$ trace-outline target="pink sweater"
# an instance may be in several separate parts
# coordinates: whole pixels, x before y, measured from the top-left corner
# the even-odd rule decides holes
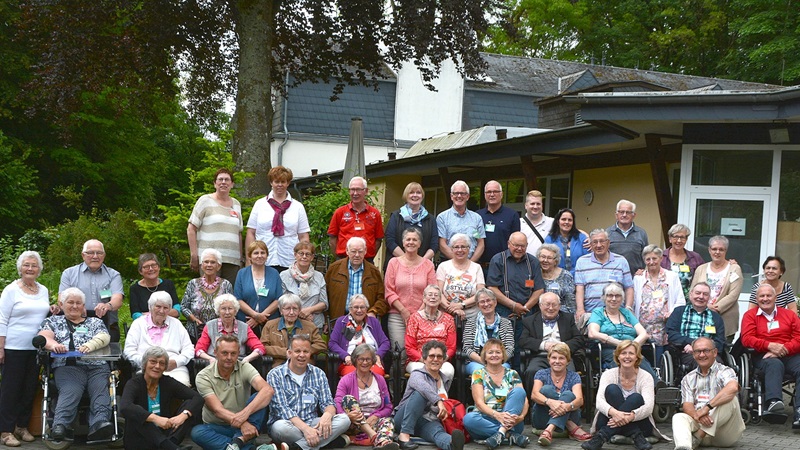
[[[401,263],[399,258],[392,258],[389,262],[384,279],[385,281],[385,295],[387,301],[391,307],[390,313],[396,314],[400,313],[393,305],[394,302],[399,300],[411,313],[418,311],[422,305],[423,292],[426,286],[431,284],[436,285],[436,280],[435,269],[432,262],[427,259],[423,259],[421,264],[414,267],[408,267]]]

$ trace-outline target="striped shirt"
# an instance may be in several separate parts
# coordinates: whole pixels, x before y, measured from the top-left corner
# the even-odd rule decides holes
[[[240,240],[243,227],[241,208],[239,201],[232,198],[232,208],[225,207],[216,202],[209,193],[200,197],[196,203],[188,221],[197,228],[197,236],[198,256],[201,256],[203,251],[210,248],[220,251],[222,255],[222,263],[232,264],[237,266],[241,266],[241,247]]]
[[[624,289],[633,288],[633,282],[628,262],[620,255],[610,252],[608,262],[602,263],[596,259],[594,253],[587,254],[579,258],[577,262],[574,280],[576,286],[584,285],[584,310],[588,313],[599,307],[604,306],[602,295],[603,288],[609,283],[613,281],[621,284]]]
[[[495,330],[495,334],[487,332],[487,338],[497,338],[501,340],[506,350],[507,355],[513,355],[515,346],[513,325],[509,319],[500,316],[496,314],[495,318],[501,320]],[[468,320],[464,326],[463,337],[463,345],[462,350],[468,356],[475,352],[481,352],[483,345],[476,347],[475,342],[477,316]]]

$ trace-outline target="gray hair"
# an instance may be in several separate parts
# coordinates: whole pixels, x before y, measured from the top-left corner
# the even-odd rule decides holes
[[[239,302],[233,294],[223,294],[214,298],[213,305],[215,313],[219,316],[219,312],[221,305],[225,302],[231,302],[235,310],[234,314],[238,313],[240,306]]]
[[[465,188],[467,192],[467,193],[469,197],[470,191],[469,185],[465,182],[461,180],[456,180],[452,185],[450,190],[451,194],[455,189],[455,188],[460,186]]]
[[[423,359],[427,358],[431,350],[435,348],[440,349],[443,353],[445,362],[447,359],[447,348],[443,342],[434,339],[425,343],[422,347],[421,351]]]
[[[40,271],[44,270],[43,263],[41,257],[39,253],[35,251],[25,251],[20,254],[17,260],[16,267],[17,267],[18,275],[22,276],[22,267],[25,260],[33,258],[36,259]]]
[[[727,237],[721,235],[717,235],[710,238],[708,242],[708,246],[710,250],[711,245],[712,247],[715,243],[719,243],[721,244],[725,247],[726,251],[729,247],[729,241]]]
[[[357,293],[350,297],[350,301],[349,305],[352,306],[354,301],[359,300],[363,300],[368,309],[370,305],[368,298],[362,293]]]
[[[489,298],[496,302],[497,300],[495,293],[490,289],[485,287],[481,288],[476,291],[475,296],[476,304],[479,300],[480,296],[484,296]]]
[[[596,236],[602,234],[604,235],[607,240],[608,238],[608,233],[605,229],[599,228],[592,230],[589,235],[590,240],[591,240]]]
[[[165,304],[169,307],[173,306],[172,305],[172,299],[169,293],[164,291],[159,291],[152,293],[148,300],[148,310],[151,311],[159,303]]]
[[[367,353],[371,354],[373,365],[377,362],[377,355],[375,350],[370,344],[363,343],[356,346],[351,354],[352,363],[355,364],[358,358],[362,355]]]
[[[560,250],[558,246],[554,244],[543,244],[537,249],[536,256],[538,260],[542,250],[551,251],[555,256],[554,260],[556,265],[558,265],[561,259],[561,254]]]
[[[429,291],[436,291],[441,299],[442,293],[441,289],[438,285],[434,284],[430,284],[425,287],[423,291],[423,295]]]
[[[102,242],[96,239],[91,239],[86,241],[83,245],[82,252],[86,252],[88,249],[89,244],[95,242],[99,244],[101,248],[101,249],[104,253],[104,246]]]
[[[216,259],[217,263],[221,264],[222,262],[222,256],[221,252],[215,249],[211,248],[207,248],[201,253],[200,260],[201,263],[205,260],[207,255],[212,255]]]
[[[366,240],[361,237],[356,236],[348,239],[346,246],[347,250],[351,249],[352,245],[357,243],[361,243],[365,248],[366,246]]]
[[[151,346],[144,352],[142,356],[141,363],[142,368],[144,368],[149,360],[153,359],[157,360],[162,359],[166,360],[167,364],[169,361],[169,355],[167,351],[163,348],[159,346]]]
[[[72,297],[76,297],[82,301],[85,305],[86,297],[83,291],[76,287],[71,287],[66,289],[59,294],[59,303],[62,304],[67,300]]]
[[[649,254],[653,253],[657,255],[659,257],[663,257],[663,251],[658,245],[652,244],[648,244],[650,245],[645,246],[642,252],[642,257],[644,258]]]
[[[367,184],[367,180],[364,178],[360,176],[355,176],[351,178],[348,184],[348,186],[354,182],[355,181],[359,181],[361,182],[364,189],[367,189],[368,185]]]
[[[673,224],[668,231],[668,236],[672,237],[673,236],[678,233],[685,232],[687,236],[691,235],[691,229],[687,226],[683,224]]]
[[[469,246],[471,243],[471,239],[466,234],[462,233],[456,233],[449,238],[448,244],[450,247],[454,246],[456,242],[463,241]]]
[[[631,205],[632,212],[636,213],[636,204],[630,201],[625,199],[620,199],[616,205],[616,210],[618,211],[621,205],[627,204]]]
[[[549,292],[549,291],[541,294],[539,301],[540,304],[549,298],[553,298],[560,306],[561,301],[560,300],[560,296],[554,292]]]
[[[621,284],[614,282],[609,282],[603,289],[603,297],[604,301],[607,295],[612,294],[624,295],[624,290]]]
[[[496,183],[498,186],[498,190],[501,192],[503,192],[502,184],[495,180],[489,180],[484,186],[484,191],[487,189],[490,183]]]
[[[414,226],[404,229],[401,235],[401,239],[405,239],[406,238],[408,234],[412,233],[416,234],[419,240],[422,241],[423,238],[421,230],[415,226]]]
[[[285,293],[278,299],[278,303],[279,309],[282,309],[290,304],[297,306],[298,308],[302,308],[302,303],[300,298],[298,295],[291,293]]]

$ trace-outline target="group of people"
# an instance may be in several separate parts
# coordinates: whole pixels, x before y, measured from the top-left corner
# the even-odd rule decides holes
[[[192,267],[200,276],[190,280],[180,300],[173,282],[161,278],[157,255],[141,254],[137,265],[142,278],[129,288],[132,321],[122,351],[138,372],[123,394],[120,410],[126,420],[126,448],[179,448],[187,434],[204,449],[249,448],[265,423],[273,439],[288,450],[367,445],[394,450],[416,448],[411,436],[418,436],[444,450],[460,450],[466,437],[459,430],[447,434],[441,423],[455,371],[452,362],[457,350],[464,352],[475,408],[463,421],[468,433],[492,449],[504,443],[525,447],[531,440],[520,432],[529,409],[542,446],[562,433],[582,442],[583,449],[599,449],[616,434],[630,437],[637,449],[649,449],[648,436],[662,437],[651,419],[658,376],[641,352],[642,343],[653,341],[657,359],[670,345],[679,348],[682,363],[693,369],[681,385],[685,412],[674,418],[676,448],[694,448],[695,441],[718,446],[735,436],[731,412],[735,377],[717,359],[738,329],[738,297],[743,283],[740,266],[726,257],[728,242],[723,235],[709,239],[710,262],[685,248],[690,229],[678,223],[669,230],[670,248],[649,244],[646,232],[635,224],[636,204],[620,199],[614,225],[587,233],[577,229],[575,212],[565,207],[553,219],[544,215],[541,192],[528,192],[523,218],[502,203],[502,184],[492,180],[484,186],[486,208],[473,212],[467,209],[470,187],[461,180],[451,186],[452,207],[433,217],[425,208],[423,186],[411,182],[403,192],[404,206],[391,214],[384,231],[380,212],[369,204],[367,181],[355,176],[349,183],[350,202],[334,212],[327,234],[338,259],[322,274],[313,268],[315,253],[304,208],[288,192],[292,171],[279,165],[268,172],[272,191],[254,205],[242,243],[243,220],[239,203],[230,196],[234,174],[223,168],[214,175],[215,192],[198,199],[187,228]],[[40,256],[26,251],[18,259],[19,279],[5,288],[0,301],[0,361],[5,367],[0,396],[0,440],[9,447],[34,439],[27,429],[36,384],[33,334],[41,334],[52,354],[74,351],[88,353],[120,340],[117,314],[124,296],[120,274],[104,264],[104,244],[92,239],[83,245],[83,263],[63,271],[58,304],[50,306],[47,289],[35,280],[43,269]],[[753,288],[752,306],[742,323],[742,343],[760,352],[755,364],[777,373],[788,369],[800,380],[800,325],[791,285],[780,280],[786,264],[776,256],[764,262],[764,280]],[[78,399],[85,389],[91,393],[90,436],[100,440],[112,433],[106,388],[108,366],[86,358],[63,358],[53,363],[60,395],[49,437],[59,440],[69,435]],[[603,370],[591,434],[580,428],[583,391],[572,358],[586,348],[586,338],[600,341]],[[393,408],[386,380],[385,357],[396,348],[409,377],[397,409]],[[333,394],[324,373],[312,364],[314,356],[327,350],[339,356],[341,381]],[[766,394],[769,414],[784,414],[783,400],[768,376]],[[385,237],[388,262],[382,272],[372,263]],[[193,383],[187,365],[194,358],[209,361]],[[272,357],[273,366],[265,377],[262,356]],[[523,368],[518,355],[523,348],[531,354]],[[432,261],[437,252],[443,258],[437,268]],[[800,408],[794,423],[800,429]]]

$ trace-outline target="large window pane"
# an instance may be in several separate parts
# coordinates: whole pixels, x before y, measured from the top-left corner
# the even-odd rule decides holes
[[[786,263],[786,272],[782,279],[792,284],[796,293],[800,283],[800,152],[782,151],[780,194],[778,212],[776,251],[776,255],[782,257]]]
[[[771,186],[773,152],[768,151],[724,150],[693,150],[692,185],[735,186]]]

